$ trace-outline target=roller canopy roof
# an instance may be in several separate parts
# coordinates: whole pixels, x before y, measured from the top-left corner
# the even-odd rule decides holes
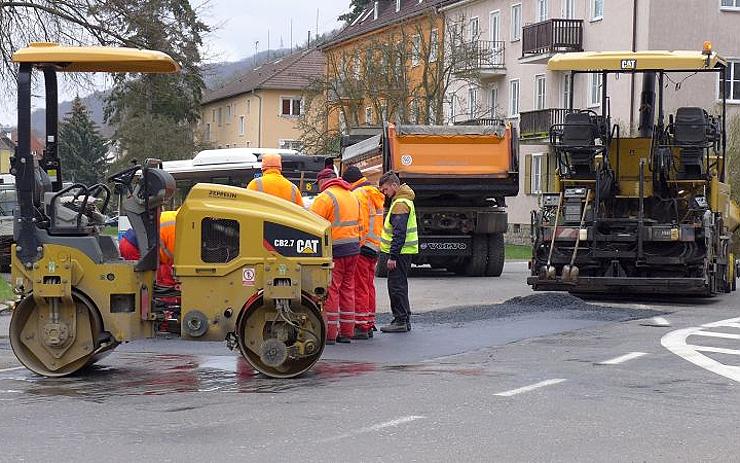
[[[53,65],[58,72],[126,72],[149,73],[174,73],[180,70],[180,65],[165,53],[158,51],[119,47],[70,47],[52,43],[34,43],[14,53],[12,59],[16,63],[30,63],[36,65]]]
[[[619,72],[659,70],[672,71],[694,71],[707,70],[728,65],[726,60],[714,52],[710,55],[706,55],[699,51],[606,51],[602,52],[585,52],[563,53],[557,54],[550,59],[547,66],[549,71],[608,71]]]

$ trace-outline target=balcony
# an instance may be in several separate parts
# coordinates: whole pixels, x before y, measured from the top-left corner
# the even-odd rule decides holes
[[[583,51],[583,20],[571,19],[552,19],[541,22],[524,26],[522,33],[522,56],[519,60],[524,63],[534,63],[543,64],[556,53],[565,52],[578,52]]]
[[[523,142],[536,142],[540,143],[544,140],[549,141],[549,131],[552,126],[556,124],[563,124],[565,115],[569,110],[556,108],[545,109],[523,112],[520,113],[520,140]]]
[[[456,58],[455,70],[459,73],[479,72],[481,78],[488,78],[506,74],[505,59],[505,41],[488,41],[482,40],[462,44],[458,49],[460,52]]]
[[[462,121],[458,121],[454,123],[454,125],[473,126],[496,126],[501,125],[505,122],[501,119],[495,118],[477,118],[473,119],[470,119]]]

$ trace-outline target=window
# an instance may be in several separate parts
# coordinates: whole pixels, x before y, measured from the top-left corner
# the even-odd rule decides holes
[[[400,11],[401,4],[401,0],[396,0],[396,6],[395,11],[398,12]]]
[[[540,194],[542,191],[542,175],[543,153],[533,153],[531,160],[531,186],[530,190],[532,194]]]
[[[231,117],[232,107],[231,105],[227,105],[226,108],[226,118],[227,122],[230,121]]]
[[[439,40],[438,33],[438,29],[432,29],[430,35],[430,41],[429,62],[436,62],[438,55]]]
[[[468,90],[468,113],[469,119],[473,119],[476,117],[478,97],[478,89],[474,87],[470,87]]]
[[[344,111],[340,110],[339,115],[339,124],[340,132],[345,133],[347,129],[347,125],[346,118]]]
[[[729,10],[740,9],[740,0],[721,0],[721,4],[720,5],[721,9]]]
[[[412,99],[410,105],[410,109],[409,120],[411,124],[418,124],[419,122],[420,111],[419,108],[419,101],[416,99]]]
[[[725,94],[728,101],[740,102],[740,61],[732,61],[728,60],[728,66],[726,71]],[[719,98],[721,98],[723,94],[719,93]]]
[[[517,117],[519,114],[519,97],[520,83],[518,79],[510,80],[509,96],[510,100],[509,109],[509,117]]]
[[[478,17],[474,17],[470,19],[469,34],[468,40],[471,42],[478,40],[479,36],[479,21]]]
[[[382,121],[387,121],[388,119],[388,106],[386,102],[382,102],[384,103],[381,103],[380,112],[380,117]]]
[[[602,74],[592,73],[588,75],[590,80],[589,91],[589,107],[595,107],[600,106],[601,102]]]
[[[573,19],[576,17],[575,14],[575,0],[563,0],[563,17],[566,19]]]
[[[372,107],[369,106],[365,108],[365,121],[367,125],[372,125],[373,121],[372,120]]]
[[[498,105],[498,87],[492,87],[489,92],[490,112],[491,117],[496,117]]]
[[[239,117],[239,134],[240,136],[244,136],[245,134],[245,115],[244,117],[243,115]]]
[[[217,122],[219,127],[223,126],[222,125],[222,109],[223,108],[219,107],[217,113]]]
[[[295,117],[301,115],[301,110],[302,102],[301,98],[287,98],[283,97],[281,100],[281,116],[291,116]]]
[[[516,41],[521,39],[522,23],[522,18],[521,14],[522,4],[514,4],[511,8],[511,41]]]
[[[599,20],[603,18],[603,14],[604,0],[591,0],[591,20],[594,21]]]
[[[420,64],[421,50],[421,37],[418,33],[412,37],[412,48],[411,53],[412,51],[411,62],[412,66],[416,66]]]
[[[571,79],[569,74],[567,74],[562,76],[561,87],[561,103],[560,101],[561,108],[570,108],[570,100],[572,92],[571,83]]]
[[[212,111],[212,122],[216,122],[216,111],[214,108]]]
[[[204,136],[205,140],[209,142],[211,141],[211,123],[207,123],[206,126],[206,128]]]
[[[540,110],[545,109],[546,103],[546,75],[535,75],[535,109]]]
[[[454,93],[450,95],[450,99],[448,101],[447,109],[448,113],[446,119],[449,124],[453,124],[455,120],[455,110],[456,96]]]
[[[246,102],[246,114],[250,114],[251,110],[251,99],[248,99]]]
[[[359,80],[361,76],[361,59],[357,51],[353,59],[353,77],[357,80]]]
[[[549,10],[548,0],[537,0],[536,9],[537,21],[540,22],[544,21],[548,19],[548,8]]]
[[[240,245],[240,235],[239,222],[235,220],[206,217],[201,221],[201,260],[205,263],[226,263],[238,257]],[[228,181],[222,183],[228,184]],[[217,183],[214,178],[214,183]]]
[[[435,102],[430,100],[429,102],[428,100],[427,112],[428,124],[431,125],[435,125],[437,122],[437,114]]]
[[[301,140],[285,139],[280,139],[279,142],[279,148],[282,149],[292,149],[297,151],[301,151],[302,149],[302,145],[300,141]]]

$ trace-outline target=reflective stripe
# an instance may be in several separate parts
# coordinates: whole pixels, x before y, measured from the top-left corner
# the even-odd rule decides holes
[[[262,177],[258,177],[260,178],[255,179],[255,183],[257,188],[257,191],[262,192],[264,192],[264,188],[263,181]]]
[[[325,192],[331,200],[333,204],[334,220],[333,218],[332,225],[335,226],[341,226],[341,219],[339,205],[338,201],[335,195],[331,191],[327,190]]]
[[[359,237],[355,237],[357,238],[349,238],[333,240],[333,245],[342,244],[355,243],[359,243],[360,241]]]
[[[415,208],[413,202],[405,198],[394,200],[390,207],[390,212],[398,202],[406,204],[409,208],[409,214],[407,222],[407,226],[405,240],[400,252],[402,254],[418,254],[418,231],[415,212]],[[381,251],[389,254],[393,236],[393,227],[390,220],[392,214],[389,212],[385,219],[381,240]]]

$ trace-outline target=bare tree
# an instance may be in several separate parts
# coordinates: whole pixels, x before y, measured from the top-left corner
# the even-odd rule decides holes
[[[383,120],[408,124],[445,124],[444,108],[449,102],[452,88],[463,82],[479,82],[482,61],[496,58],[479,48],[477,33],[472,34],[464,27],[466,20],[463,16],[443,22],[437,13],[428,13],[417,21],[397,26],[363,40],[356,47],[340,46],[327,49],[327,74],[314,79],[305,91],[306,109],[299,124],[303,132],[302,141],[308,152],[338,152],[338,140],[342,132],[361,125],[379,125]]]

